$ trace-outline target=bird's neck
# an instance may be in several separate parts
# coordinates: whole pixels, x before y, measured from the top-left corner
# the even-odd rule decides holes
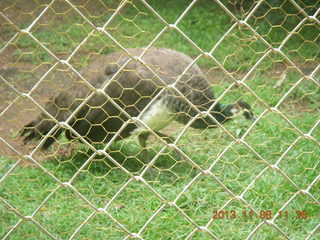
[[[234,115],[233,114],[231,111],[231,110],[234,105],[232,104],[222,104],[218,103],[213,110],[212,117],[214,117],[218,122],[222,124],[231,119],[230,117]],[[207,117],[202,119],[200,118],[194,121],[191,126],[195,128],[203,129],[209,127],[216,127],[217,125],[216,121],[214,121],[211,117]]]
[[[215,119],[220,123],[222,124],[230,120],[232,119],[229,117],[233,116],[233,113],[231,111],[233,104],[226,104],[218,103],[212,114]],[[216,123],[214,123],[213,126],[213,128],[215,124],[216,126]],[[213,121],[212,119],[211,121]]]
[[[222,124],[230,120],[233,115],[233,113],[231,111],[232,107],[233,109],[234,104],[221,104],[219,103],[213,113],[213,117],[220,123]],[[215,123],[214,125],[216,125]]]
[[[232,114],[231,110],[234,106],[234,104],[219,104],[220,111],[219,109],[220,114],[226,118],[233,116],[233,112]]]

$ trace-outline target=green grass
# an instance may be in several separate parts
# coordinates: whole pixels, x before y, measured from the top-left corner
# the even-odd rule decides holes
[[[320,147],[310,139],[302,138],[296,142],[278,165],[281,171],[269,168],[257,179],[257,175],[270,165],[275,164],[299,136],[296,130],[278,114],[269,111],[244,139],[258,155],[240,143],[234,143],[217,162],[219,156],[233,139],[220,129],[207,129],[203,131],[188,129],[178,143],[179,148],[193,160],[196,166],[185,160],[179,160],[176,154],[168,149],[156,159],[155,166],[159,172],[148,171],[144,176],[145,181],[167,202],[173,201],[191,181],[195,181],[177,200],[176,205],[198,225],[203,226],[212,218],[214,212],[230,201],[224,211],[235,211],[240,218],[232,219],[215,219],[208,228],[220,239],[245,239],[262,220],[258,218],[242,218],[245,210],[249,215],[250,207],[229,195],[224,186],[238,196],[247,190],[243,197],[256,211],[271,211],[273,215],[301,189],[307,189],[320,173]],[[56,191],[34,216],[36,221],[58,239],[66,239],[95,211],[71,189],[61,186],[34,164],[20,164],[0,183],[0,196],[24,217],[32,215],[49,194]],[[97,208],[104,208],[130,177],[109,159],[96,156],[80,173],[72,183],[75,189]],[[107,210],[109,214],[131,232],[137,233],[157,210],[165,203],[140,181],[131,181],[114,200]],[[66,58],[93,28],[78,15],[71,11],[50,20],[44,19],[30,31],[41,43],[60,58]],[[106,30],[126,48],[148,45],[165,25],[140,3],[128,5]],[[178,26],[186,35],[205,51],[210,51],[234,22],[215,5],[201,0],[198,6],[188,13]],[[234,30],[213,54],[228,71],[244,74],[269,49],[255,38],[249,30],[242,27]],[[319,87],[314,83],[305,79],[290,94],[278,108],[302,133],[308,133],[319,119]],[[297,70],[286,68],[286,80],[279,88],[274,88],[278,79],[270,78],[270,71],[287,60],[275,54],[271,54],[245,83],[269,106],[274,107],[284,95],[301,77]],[[292,239],[305,239],[319,223],[319,207],[309,195],[298,194],[283,211],[288,211],[289,218],[277,218],[274,223]],[[195,228],[176,208],[166,205],[141,234],[144,239],[185,239]],[[81,144],[72,143],[75,149],[70,155],[57,154],[51,149],[46,160],[39,160],[40,164],[61,182],[68,182],[93,153]],[[316,44],[318,26],[309,22],[293,36],[282,50],[296,63],[315,62],[319,48]],[[128,235],[105,214],[97,213],[84,226],[75,239],[123,239]],[[130,138],[113,144],[109,150],[112,157],[135,176],[144,170],[141,149],[136,138]],[[300,20],[293,17],[280,28],[272,28],[270,24],[277,25],[284,20],[279,11],[257,20],[257,24],[250,22],[267,41],[277,47],[287,34]],[[27,62],[33,65],[50,64],[56,61],[28,35],[20,35],[13,45],[15,57],[21,62]],[[112,52],[118,47],[102,33],[95,32],[70,61],[76,66],[86,66],[92,55]],[[194,57],[200,53],[175,30],[168,30],[156,41],[155,46],[174,48]],[[229,103],[241,99],[252,104],[253,111],[258,117],[266,107],[252,94],[243,87],[235,86],[220,102]],[[188,1],[169,1],[167,7],[162,7],[159,1],[148,1],[167,22],[174,23],[187,5]],[[48,239],[33,222],[26,219],[12,232],[11,239]],[[21,219],[0,200],[0,235],[1,239]],[[284,239],[273,226],[264,225],[254,234],[254,239]],[[240,119],[223,126],[235,136],[241,137],[250,126],[250,122]],[[17,161],[15,157],[0,156],[0,180]],[[110,16],[111,12],[87,17],[97,26],[102,26]],[[229,80],[223,79],[212,87],[219,97],[230,84]],[[208,58],[201,58],[198,65],[207,69],[217,66]],[[156,140],[148,149],[153,156],[164,146]],[[215,162],[211,172],[217,179],[209,175],[202,175],[196,178],[200,172],[197,166],[207,170]],[[308,192],[319,201],[319,181]],[[192,239],[212,239],[206,232],[197,231]],[[171,130],[174,137],[181,132],[183,126],[176,124]],[[60,152],[71,147],[63,138],[59,143]],[[296,211],[307,211],[308,219],[297,219]],[[316,141],[320,141],[319,127],[310,134]],[[311,239],[320,239],[318,230]],[[4,33],[13,30],[3,28]],[[261,9],[268,9],[267,5]],[[247,189],[253,181],[252,187]]]
[[[316,143],[302,137],[279,163],[280,172],[269,168],[256,180],[257,175],[271,164],[275,164],[284,152],[300,136],[279,114],[268,112],[244,140],[266,161],[260,159],[242,144],[234,144],[216,163],[211,171],[221,183],[236,195],[241,195],[252,181],[256,182],[243,196],[246,201],[259,212],[270,210],[273,215],[300,189],[307,189],[320,172],[319,165],[320,151]],[[232,198],[215,179],[207,175],[200,175],[176,203],[179,208],[199,225],[204,226],[213,215],[213,211],[219,210],[227,201],[232,200],[224,211],[235,211],[239,217],[235,219],[215,219],[209,228],[219,239],[243,239],[262,221],[258,218],[243,218],[243,212],[249,214],[250,208],[241,202]],[[60,185],[40,169],[35,166],[18,166],[0,186],[1,196],[24,216],[31,215],[50,193]],[[33,218],[52,234],[59,238],[68,238],[73,232],[93,211],[87,203],[79,198],[75,192],[65,187],[60,187]],[[118,167],[106,158],[95,157],[89,165],[81,171],[72,184],[88,201],[98,208],[103,208],[130,178]],[[108,212],[131,232],[137,232],[164,203],[147,187],[141,182],[131,181],[108,208]],[[195,166],[184,160],[178,160],[175,154],[167,150],[156,160],[155,165],[161,172],[147,172],[144,178],[153,189],[167,201],[173,201],[189,182],[196,177],[199,171]],[[177,144],[201,169],[208,169],[232,140],[221,129],[208,129],[204,131],[189,129]],[[313,200],[306,195],[298,194],[282,212],[288,211],[288,219],[284,217],[275,219],[275,223],[292,239],[304,239],[318,224],[319,208]],[[146,239],[183,239],[195,228],[174,207],[166,206],[148,226],[141,236]],[[39,163],[63,183],[70,180],[92,153],[81,145],[76,145],[77,149],[69,156],[50,155],[48,159]],[[109,150],[112,157],[133,174],[140,174],[144,167],[140,148],[135,137],[114,143]],[[96,214],[79,233],[78,238],[89,239],[121,239],[127,235],[105,214]],[[302,113],[297,111],[288,113],[288,118],[305,133],[319,120],[314,117],[319,114],[319,107],[317,111]],[[0,215],[0,236],[4,235],[19,219],[8,207],[2,204]],[[32,222],[24,221],[12,235],[12,239],[18,239],[20,235],[32,238],[46,238]],[[266,225],[254,237],[258,239],[281,239],[278,232],[272,227]],[[244,133],[251,123],[238,119],[237,123],[229,123],[224,126],[236,137],[238,128]],[[1,157],[1,177],[8,171],[15,161]],[[151,145],[149,152],[153,155],[163,147],[157,142]],[[319,200],[319,186],[315,185],[308,191]],[[202,232],[197,232],[193,239],[211,239],[208,235]],[[308,219],[297,219],[298,215],[296,211],[307,211]],[[258,115],[264,110],[263,106],[257,104],[253,111]],[[68,147],[68,143],[62,139],[60,148]],[[319,134],[316,130],[312,136],[319,141]],[[313,97],[306,96],[303,102],[312,101]],[[177,125],[174,132],[179,133],[182,126]],[[298,188],[291,184],[284,175],[288,177]],[[317,232],[313,239],[320,237]],[[287,101],[286,108],[291,103]]]
[[[280,172],[269,169],[259,178],[255,180],[257,175],[270,164],[274,164],[285,150],[299,136],[276,114],[269,113],[248,136],[246,140],[267,162],[263,162],[242,144],[236,144],[230,148],[216,164],[212,172],[222,183],[236,195],[240,195],[253,180],[257,182],[243,195],[247,202],[258,211],[269,211],[276,213],[298,191]],[[1,196],[23,215],[31,215],[50,193],[60,185],[41,170],[33,166],[18,166],[0,186]],[[42,207],[34,218],[57,238],[66,238],[94,211],[82,200],[71,190],[62,186]],[[95,158],[77,177],[73,183],[74,187],[97,208],[105,206],[108,202],[130,178],[126,174],[107,159]],[[163,203],[141,182],[131,181],[109,207],[108,212],[132,232],[137,232]],[[203,175],[194,181],[193,185],[178,199],[177,204],[183,211],[199,225],[205,225],[212,216],[214,210],[219,210],[231,197],[211,176]],[[166,151],[154,164],[161,170],[160,174],[147,172],[145,179],[155,191],[168,201],[172,201],[199,172],[195,167],[186,161],[177,161],[175,155]],[[306,139],[300,139],[278,166],[300,189],[306,189],[319,173],[319,160],[320,152],[315,143]],[[219,129],[205,131],[201,134],[196,130],[189,129],[179,143],[180,148],[199,166],[204,169],[208,168],[229,143],[230,139]],[[275,223],[288,235],[294,239],[303,239],[318,224],[319,208],[309,196],[299,194],[283,211],[289,211],[289,218],[276,219]],[[141,236],[147,239],[183,239],[189,234],[193,227],[175,208],[167,206],[161,212],[150,224]],[[91,153],[80,145],[77,151],[70,157],[55,156],[41,163],[46,169],[62,182],[69,181]],[[222,239],[244,239],[261,220],[254,218],[216,219],[208,228]],[[118,239],[125,237],[125,233],[104,214],[96,214],[79,233],[78,238],[103,239],[101,238]],[[143,170],[140,151],[135,138],[115,143],[110,150],[113,157],[132,173],[137,174]],[[4,206],[0,209],[1,223],[1,237],[20,219],[8,208]],[[25,221],[14,233],[12,239],[25,235],[45,238],[33,223]],[[239,217],[245,210],[248,214],[251,209],[234,198],[224,210],[229,211],[236,211]],[[264,226],[255,237],[261,239],[275,239],[279,237],[279,233],[269,226]],[[314,122],[314,114],[299,115],[296,124],[310,124]],[[6,173],[15,161],[5,158],[1,158],[1,174]],[[296,210],[307,211],[308,219],[296,219]],[[316,184],[309,192],[319,199],[319,188]],[[210,239],[208,235],[198,232],[194,239]],[[237,128],[231,123],[224,126],[234,134]],[[161,146],[157,143],[154,147],[155,151],[159,151]],[[245,129],[249,126],[243,121],[240,125]]]

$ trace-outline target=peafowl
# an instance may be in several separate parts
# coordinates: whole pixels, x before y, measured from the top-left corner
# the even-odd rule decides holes
[[[91,144],[100,143],[107,143],[117,134],[116,141],[132,135],[137,135],[141,146],[144,148],[151,129],[159,136],[168,141],[172,141],[171,137],[158,132],[174,120],[185,125],[201,111],[207,111],[215,102],[215,96],[209,83],[199,67],[195,62],[186,70],[193,60],[183,53],[171,49],[151,47],[139,61],[122,52],[116,52],[100,57],[79,73],[95,88],[100,89],[106,86],[105,93],[96,91],[81,84],[77,84],[72,88],[61,92],[50,99],[43,108],[59,122],[65,122],[89,94],[93,94],[87,102],[81,106],[68,123],[73,130],[60,126],[46,139],[41,147],[46,150],[55,141],[64,130],[68,140],[78,139],[77,134]],[[216,121],[223,124],[241,113],[247,119],[254,119],[250,105],[245,102],[239,101],[231,104],[216,103],[210,112],[211,116],[198,117],[190,126],[199,129],[205,129],[217,126]],[[43,111],[36,119],[25,126],[20,132],[25,144],[33,139],[38,140],[44,137],[57,123]],[[139,124],[133,121],[125,126],[123,125],[130,117],[139,117],[144,124]],[[144,48],[127,49],[134,56],[139,56]],[[175,83],[174,88],[170,86]]]

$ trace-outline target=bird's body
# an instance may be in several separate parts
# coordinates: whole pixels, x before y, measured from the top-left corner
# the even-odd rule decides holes
[[[90,143],[108,143],[116,133],[118,141],[133,134],[148,136],[149,132],[148,127],[157,132],[174,120],[186,124],[199,112],[194,107],[201,111],[207,111],[215,101],[215,97],[210,85],[198,65],[194,64],[184,73],[193,60],[188,56],[180,52],[169,49],[151,47],[141,59],[152,71],[139,61],[131,59],[128,55],[122,52],[117,52],[101,57],[79,73],[95,88],[101,89],[106,85],[105,92],[108,97],[100,92],[89,88],[84,84],[77,84],[70,90],[62,92],[52,98],[45,106],[45,110],[53,116],[57,121],[62,122],[66,121],[72,113],[79,107],[83,100],[93,92],[93,96],[80,108],[68,123],[72,129]],[[21,135],[26,135],[25,141],[42,138],[57,124],[42,112],[39,117],[24,128]],[[232,115],[231,108],[235,107],[235,103],[222,108],[218,102],[212,110],[212,115],[218,122],[223,123]],[[50,146],[62,132],[66,129],[66,138],[71,139],[76,138],[75,134],[68,129],[59,128],[43,143],[43,148]],[[196,119],[190,126],[203,129],[217,125],[210,117]],[[128,115],[132,117],[138,117],[149,127],[131,122],[119,132],[125,122],[129,119]],[[133,56],[139,56],[144,49],[128,49]],[[168,86],[174,84],[183,96]],[[145,147],[145,138],[140,143]],[[247,106],[239,106],[245,108]],[[139,115],[143,110],[143,114]]]

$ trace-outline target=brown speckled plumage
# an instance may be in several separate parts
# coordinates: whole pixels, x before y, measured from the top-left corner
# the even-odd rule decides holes
[[[182,53],[169,49],[152,47],[141,59],[158,74],[162,81],[138,61],[131,60],[115,78],[112,82],[109,81],[120,68],[131,58],[121,51],[102,56],[80,72],[82,76],[96,88],[100,88],[106,84],[109,84],[105,92],[111,98],[132,117],[136,117],[159,92],[162,88],[166,89],[157,100],[162,102],[174,115],[174,119],[185,124],[197,113],[184,99],[186,98],[196,106],[200,111],[207,110],[216,99],[210,85],[196,63],[192,65],[176,84],[176,88],[184,95],[183,97],[168,88],[167,85],[173,84],[176,80],[193,61],[190,57]],[[110,140],[128,118],[103,95],[96,92],[92,98],[77,112],[69,124],[74,130],[90,143],[105,143]],[[83,99],[91,93],[90,89],[80,84],[67,91],[62,92],[55,96],[45,105],[45,109],[60,122],[64,122],[81,103]],[[55,124],[45,113],[41,113],[37,119],[25,126],[21,135],[25,135],[25,142],[34,139],[39,139],[48,133]],[[209,117],[205,119],[198,119],[190,126],[198,128],[204,128],[215,124]],[[228,116],[223,115],[219,104],[216,104],[212,114],[218,121],[223,123]],[[131,122],[119,135],[118,139],[128,137],[137,126]],[[42,147],[46,148],[51,145],[64,129],[59,128],[52,137],[48,138]],[[140,55],[143,49],[129,49],[130,53],[136,56]],[[66,133],[67,138],[71,139],[75,137],[68,129]]]

